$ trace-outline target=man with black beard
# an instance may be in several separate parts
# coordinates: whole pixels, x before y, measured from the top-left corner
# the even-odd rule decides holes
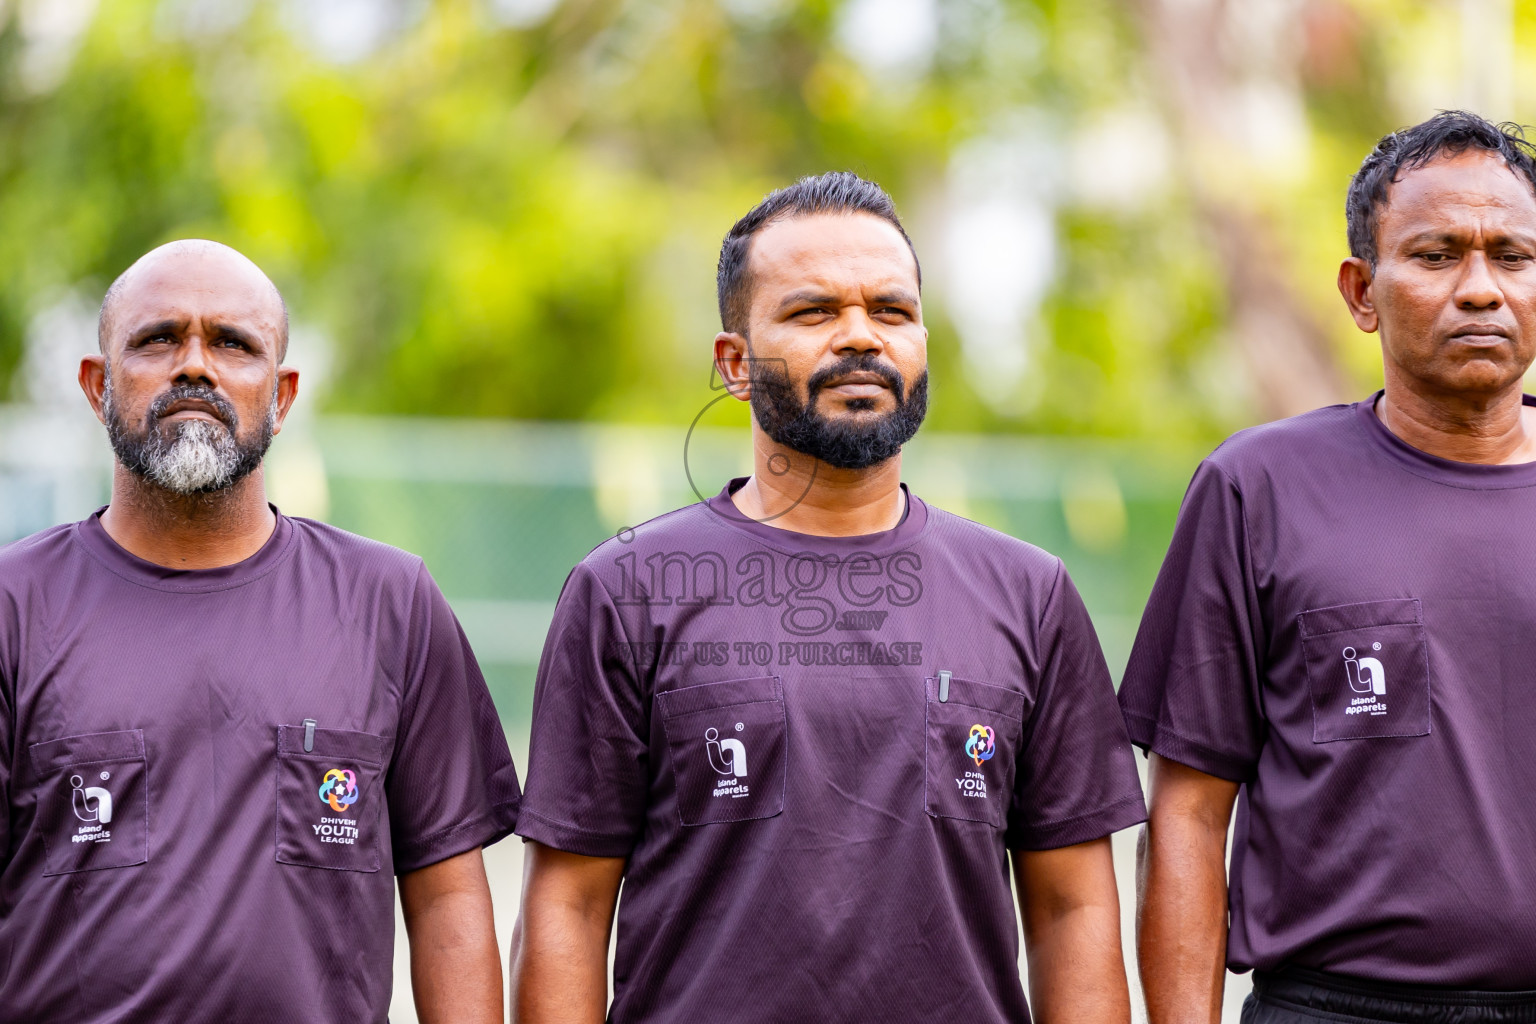
[[[79,379],[117,454],[109,507],[0,550],[0,1023],[125,1021],[384,1021],[392,992],[395,877],[408,929],[416,1003],[424,1020],[501,1021],[501,972],[480,848],[510,833],[520,799],[515,771],[485,684],[453,615],[419,559],[317,522],[284,516],[266,502],[260,464],[296,396],[298,372],[285,364],[288,316],[276,288],[250,260],[216,242],[178,241],[154,250],[125,271],[106,294],[99,323],[100,353],[83,358]]]
[[[522,913],[514,938],[514,1019],[538,1024],[687,1021],[1028,1021],[1008,864],[1019,887],[1033,1007],[1049,1022],[1130,1022],[1109,834],[1144,819],[1139,783],[1107,670],[1087,614],[1058,558],[926,504],[900,483],[900,453],[926,412],[927,371],[918,261],[887,194],[853,174],[807,178],[769,196],[726,235],[717,281],[723,329],[714,342],[714,364],[734,396],[752,402],[753,476],[729,482],[717,497],[658,518],[599,546],[568,577],[538,672],[527,794],[517,829],[529,841]],[[606,998],[609,939],[620,882],[613,1005]]]

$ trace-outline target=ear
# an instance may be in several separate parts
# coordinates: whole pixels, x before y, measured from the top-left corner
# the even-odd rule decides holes
[[[274,435],[280,433],[284,422],[296,399],[299,385],[299,372],[296,368],[280,365],[277,370],[277,408],[276,419],[273,430]]]
[[[80,386],[99,421],[105,424],[103,401],[106,378],[106,357],[99,354],[91,354],[82,357],[77,377]]]
[[[714,340],[714,365],[727,392],[741,401],[749,401],[751,396],[749,351],[747,341],[743,335],[733,332],[720,332]]]
[[[1338,288],[1358,328],[1367,333],[1377,332],[1379,325],[1379,317],[1374,305],[1373,286],[1374,275],[1371,266],[1364,260],[1357,257],[1350,257],[1341,264],[1338,275]]]

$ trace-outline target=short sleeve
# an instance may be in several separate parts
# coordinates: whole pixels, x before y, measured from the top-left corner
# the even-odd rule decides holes
[[[1118,697],[1133,742],[1146,750],[1214,776],[1241,783],[1252,779],[1266,733],[1260,697],[1261,624],[1241,493],[1225,472],[1208,459],[1196,472],[1181,509],[1172,541],[1146,607]]]
[[[1007,836],[1008,848],[1035,850],[1051,849],[1097,839],[1146,820],[1145,807],[1131,745],[1116,703],[1112,680],[1087,610],[1064,568],[1060,568],[1038,630],[1040,677],[1021,752]]]
[[[12,785],[13,743],[17,722],[14,697],[17,686],[17,668],[11,653],[14,649],[14,609],[7,606],[7,596],[0,593],[0,875],[9,863],[11,845]]]
[[[516,771],[496,709],[468,642],[448,603],[423,566],[414,586],[406,663],[408,668],[399,730],[386,784],[396,874],[405,874],[480,846],[488,846],[511,833],[517,821],[520,793]]]
[[[605,587],[585,562],[572,571],[561,594],[539,666],[534,701],[527,792],[517,833],[551,847],[585,856],[624,857],[630,853],[643,828],[647,801],[649,743],[646,711],[618,613]]]

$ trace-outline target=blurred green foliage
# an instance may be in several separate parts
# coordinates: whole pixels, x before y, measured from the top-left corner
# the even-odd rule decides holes
[[[1386,98],[1447,4],[1316,1],[1280,5],[1323,22],[1272,75],[1301,106],[1309,148],[1300,168],[1209,157],[1179,124],[1181,99],[1149,52],[1155,0],[937,0],[928,50],[894,69],[863,53],[837,0],[326,0],[0,0],[0,395],[19,365],[29,324],[42,305],[69,288],[94,301],[113,277],[150,246],[175,237],[213,236],[247,252],[284,287],[297,323],[329,338],[335,355],[326,405],[334,411],[684,422],[709,398],[707,353],[714,321],[713,263],[723,231],[763,193],[802,174],[849,167],[886,184],[906,214],[922,256],[943,271],[955,153],[978,138],[1039,139],[1055,242],[1043,295],[1025,311],[1031,386],[1001,400],[976,390],[986,372],[965,371],[950,291],[930,283],[927,294],[938,428],[1209,438],[1265,412],[1230,332],[1240,287],[1211,231],[1212,196],[1237,195],[1272,226],[1270,267],[1339,349],[1349,388],[1370,382],[1373,349],[1354,340],[1329,290],[1343,235],[1340,199],[1347,174],[1379,133],[1403,120]],[[1107,170],[1148,185],[1125,199],[1084,197],[1079,184]],[[324,45],[323,18],[359,17],[356,47]],[[1115,133],[1125,111],[1153,123],[1161,149]]]

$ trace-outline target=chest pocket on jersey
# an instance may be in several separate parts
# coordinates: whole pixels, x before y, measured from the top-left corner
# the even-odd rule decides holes
[[[1419,600],[1411,598],[1351,604],[1301,612],[1298,622],[1314,717],[1314,743],[1366,738],[1423,736],[1430,733],[1430,680],[1427,639]]]
[[[33,769],[39,781],[36,825],[45,846],[45,876],[140,864],[147,862],[149,783],[143,734],[141,729],[71,736],[34,744],[29,748]]]
[[[999,829],[1005,828],[1012,798],[1027,702],[1023,693],[990,684],[955,678],[948,679],[947,689],[938,678],[926,679],[925,804],[928,815],[985,822]]]
[[[785,704],[780,678],[773,676],[688,686],[655,695],[668,742],[681,824],[688,826],[775,817],[783,810],[787,765],[787,725]]]
[[[276,814],[276,860],[284,864],[375,873],[380,867],[380,814],[384,798],[382,762],[383,740],[375,735],[349,731],[313,728],[309,750],[305,750],[307,726],[278,726]]]

